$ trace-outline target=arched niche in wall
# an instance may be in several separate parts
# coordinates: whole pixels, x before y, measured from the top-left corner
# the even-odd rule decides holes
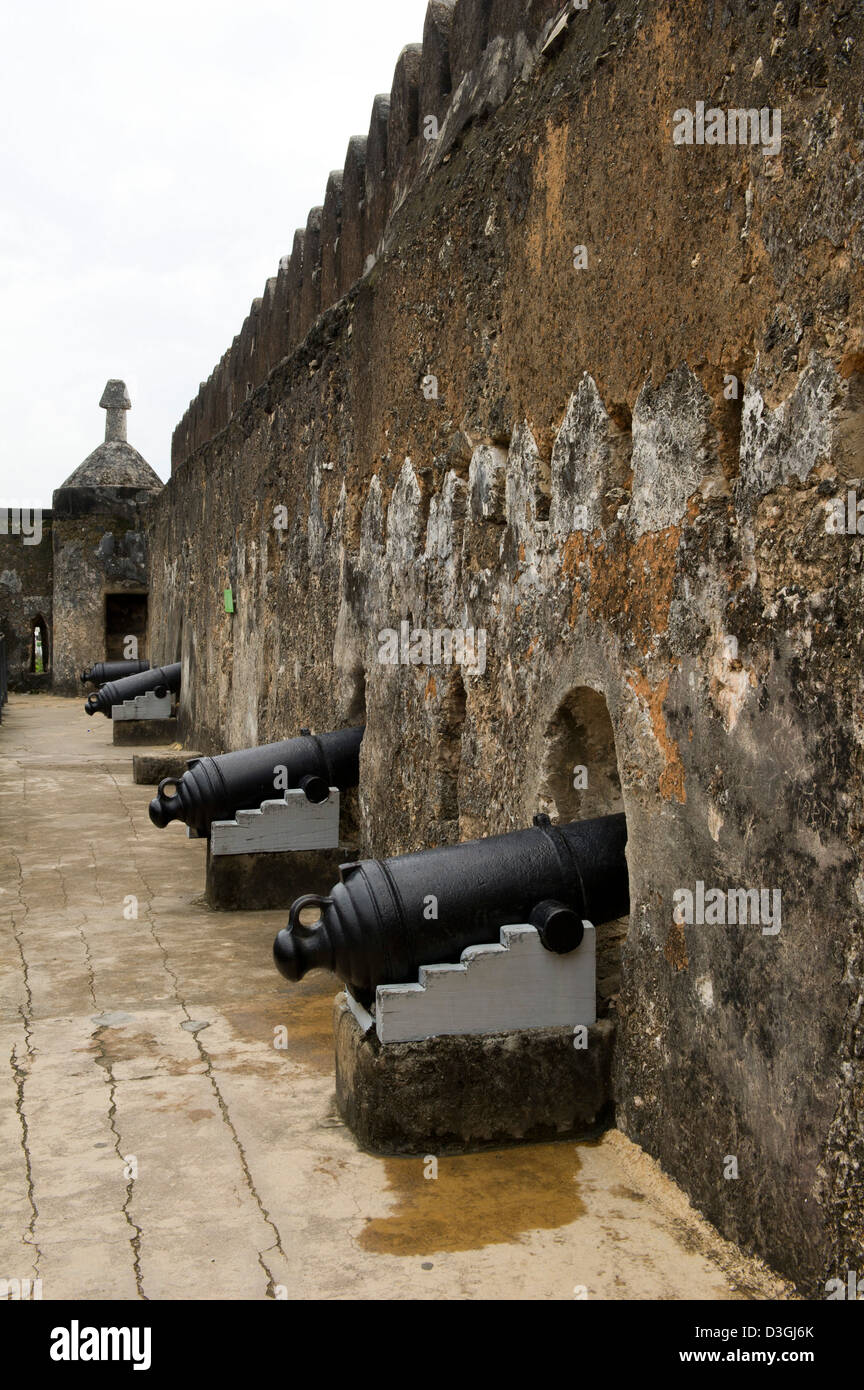
[[[612,814],[624,810],[613,727],[604,695],[589,687],[581,686],[571,690],[560,703],[545,730],[539,810],[546,812],[555,823]]]
[[[613,726],[604,695],[588,686],[578,686],[570,690],[560,702],[545,729],[540,782],[536,809],[549,815],[553,823],[564,823],[624,812],[624,807]],[[630,919],[624,918],[597,926],[598,1015],[603,1016],[620,987],[621,954]]]

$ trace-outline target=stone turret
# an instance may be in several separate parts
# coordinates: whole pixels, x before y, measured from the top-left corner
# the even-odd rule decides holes
[[[127,441],[126,412],[132,407],[124,381],[108,380],[99,404],[106,411],[105,440],[73,472],[53,495],[53,503],[58,515],[79,515],[92,511],[107,500],[113,505],[121,499],[138,502],[140,493],[156,493],[164,486],[156,473],[144,459]]]
[[[108,380],[99,404],[106,411],[105,440],[77,467],[53,494],[54,600],[53,687],[58,694],[80,691],[79,672],[94,661],[147,655],[147,553],[143,514],[149,502],[162,490],[162,481],[142,456],[127,441],[126,413],[132,406],[124,381]]]

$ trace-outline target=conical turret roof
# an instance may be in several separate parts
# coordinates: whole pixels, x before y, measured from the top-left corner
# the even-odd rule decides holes
[[[99,404],[107,411],[105,440],[69,475],[56,492],[63,492],[67,489],[117,488],[153,491],[160,491],[164,484],[148,463],[126,440],[125,412],[132,407],[124,382],[117,380],[109,380]]]
[[[163,484],[153,469],[135,449],[125,441],[106,441],[99,445],[67,478],[59,490],[81,487],[131,487],[147,490],[161,490]]]

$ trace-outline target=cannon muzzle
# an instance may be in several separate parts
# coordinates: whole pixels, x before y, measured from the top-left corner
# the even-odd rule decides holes
[[[285,978],[296,982],[313,968],[325,968],[339,975],[359,998],[370,999],[377,985],[415,981],[420,966],[457,962],[467,946],[498,942],[501,927],[523,923],[534,924],[545,948],[563,954],[581,944],[584,919],[598,925],[629,913],[626,816],[620,814],[554,827],[546,816],[537,816],[531,829],[383,860],[369,860],[341,866],[341,880],[326,897],[314,894],[296,900],[274,944],[274,961]],[[300,916],[314,908],[319,920],[305,926]]]
[[[112,706],[152,691],[159,697],[170,691],[179,693],[181,682],[181,663],[171,665],[151,669],[147,667],[142,671],[117,680],[109,680],[96,692],[90,694],[85,704],[85,711],[89,716],[99,712],[110,718]]]
[[[238,810],[255,809],[268,799],[277,799],[285,790],[298,789],[314,804],[326,801],[332,786],[344,791],[359,782],[359,752],[365,728],[357,727],[315,736],[307,731],[293,739],[214,757],[202,757],[191,763],[179,779],[168,777],[161,782],[149,808],[150,821],[160,829],[179,819],[203,836],[208,836],[213,821],[233,819]]]
[[[141,673],[150,669],[149,662],[142,660],[119,660],[94,663],[91,667],[82,672],[81,679],[83,684],[92,684],[98,687],[110,681],[117,681],[126,677]]]

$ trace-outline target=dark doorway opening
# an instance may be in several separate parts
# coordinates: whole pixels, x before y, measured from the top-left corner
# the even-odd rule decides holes
[[[147,629],[148,595],[139,593],[121,593],[105,595],[105,656],[106,660],[147,659]]]

